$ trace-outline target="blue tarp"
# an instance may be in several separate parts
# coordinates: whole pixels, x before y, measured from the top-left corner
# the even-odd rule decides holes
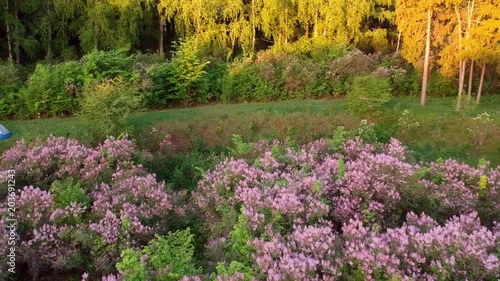
[[[0,139],[8,139],[12,134],[11,132],[7,130],[4,126],[0,124]]]

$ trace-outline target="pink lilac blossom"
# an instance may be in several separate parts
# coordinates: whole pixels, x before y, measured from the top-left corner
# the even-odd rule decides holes
[[[19,223],[28,223],[32,227],[37,227],[46,220],[46,217],[48,217],[52,207],[53,203],[50,192],[44,191],[38,188],[31,186],[25,186],[20,192],[16,199],[17,203],[18,209],[17,217],[19,217]]]
[[[210,225],[207,229],[219,239],[229,240],[229,233],[222,233],[213,228],[223,216],[220,211],[242,206],[242,214],[253,236],[252,244],[254,251],[252,256],[257,267],[267,280],[338,280],[344,266],[361,270],[366,280],[374,280],[376,275],[382,274],[386,278],[399,277],[403,280],[437,280],[446,276],[472,279],[467,272],[479,272],[484,276],[497,276],[499,268],[498,258],[492,253],[499,240],[498,224],[494,223],[493,231],[481,226],[476,213],[471,213],[477,207],[480,176],[487,177],[488,188],[481,192],[498,191],[499,169],[490,169],[485,166],[478,169],[453,161],[447,161],[442,164],[434,163],[428,167],[406,163],[406,150],[398,140],[393,139],[379,150],[359,139],[346,141],[343,150],[343,155],[331,153],[322,141],[295,149],[281,147],[282,155],[275,156],[277,151],[260,143],[261,157],[252,165],[243,160],[227,159],[205,175],[193,197],[195,202]],[[438,200],[440,206],[452,208],[457,216],[449,219],[444,225],[440,225],[428,215],[409,212],[402,226],[394,228],[394,221],[387,225],[387,219],[401,207],[402,200],[413,200],[406,192],[415,185],[421,185],[428,196]],[[442,177],[441,181],[431,181],[424,179],[430,175],[436,179]],[[483,197],[495,204],[494,197]],[[422,170],[428,172],[420,179]]]

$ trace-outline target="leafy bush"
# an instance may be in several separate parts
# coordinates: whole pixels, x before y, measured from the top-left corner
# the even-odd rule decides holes
[[[122,259],[116,266],[122,275],[124,280],[143,281],[149,280],[160,281],[177,281],[187,275],[197,275],[200,271],[195,265],[192,259],[194,252],[194,248],[192,244],[193,236],[188,229],[181,231],[177,231],[173,233],[168,233],[166,237],[156,235],[154,239],[149,242],[147,246],[141,251],[130,249],[124,250],[121,255]]]
[[[4,95],[4,96],[0,98],[0,119],[3,119],[12,118],[16,116],[19,116],[20,112],[22,112],[23,108],[23,103],[20,101],[18,93],[10,92]]]
[[[283,64],[283,70],[281,74],[282,75],[283,87],[281,90],[287,93],[287,98],[307,98],[318,97],[314,94],[326,94],[316,92],[317,81],[318,81],[321,71],[319,67],[310,61],[304,60],[294,57],[285,56],[280,59]]]
[[[94,84],[87,86],[84,92],[79,116],[85,123],[89,125],[90,130],[99,136],[116,134],[126,129],[127,120],[129,113],[139,108],[141,101],[137,88],[119,78],[112,80],[107,80],[103,82]]]
[[[143,99],[144,105],[148,108],[156,109],[165,107],[169,101],[175,100],[176,98],[174,91],[174,85],[171,81],[171,77],[173,72],[173,65],[170,63],[163,62],[165,63],[158,64],[151,66],[148,70],[148,75],[152,82],[151,88],[146,91],[143,95]]]
[[[207,94],[208,82],[205,76],[206,72],[205,68],[211,62],[207,61],[202,61],[198,56],[198,51],[193,41],[182,41],[178,47],[171,61],[170,75],[169,80],[173,87],[175,97],[183,102],[184,106],[188,105],[190,101],[195,101],[199,103],[207,102],[210,98]]]
[[[222,91],[222,82],[224,78],[228,71],[230,64],[226,62],[218,61],[210,63],[207,67],[207,72],[205,76],[208,83],[208,96],[211,100],[213,98],[219,101]]]
[[[381,109],[381,106],[389,101],[391,97],[391,87],[389,79],[380,77],[378,78],[372,75],[361,76],[355,77],[351,86],[349,94],[347,96],[347,106],[349,111],[357,115],[363,116],[365,114],[371,114],[375,113]]]
[[[15,92],[18,90],[21,84],[21,80],[15,65],[13,63],[0,61],[0,99],[3,99],[8,93]]]
[[[30,76],[25,85],[20,91],[20,98],[25,108],[19,115],[27,117],[38,117],[59,116],[72,115],[79,109],[79,97],[83,80],[83,74],[81,66],[78,62],[70,61],[61,64],[51,65],[37,64],[34,73]]]
[[[251,62],[242,60],[244,61],[236,61],[232,63],[226,75],[222,80],[222,89],[221,102],[235,102],[258,101],[266,101],[271,100],[276,91],[271,84],[262,77],[256,65]]]
[[[307,58],[303,58],[293,54],[277,54],[272,50],[259,53],[254,63],[248,60],[236,61],[231,64],[227,73],[222,80],[222,92],[221,101],[226,102],[265,101],[322,97],[330,94],[332,88],[329,81],[324,74],[325,73],[323,65],[316,63],[312,60]]]
[[[457,93],[457,84],[454,80],[443,75],[438,71],[432,72],[429,78],[428,90],[429,96],[446,97],[451,96],[455,96]]]
[[[112,79],[120,76],[127,80],[132,77],[132,66],[135,59],[131,56],[127,56],[127,49],[118,49],[106,52],[104,51],[94,51],[86,55],[82,58],[83,64],[83,70],[86,84],[90,84],[96,81],[101,82],[107,79]]]

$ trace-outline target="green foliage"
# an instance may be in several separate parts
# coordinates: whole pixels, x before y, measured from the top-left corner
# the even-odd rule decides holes
[[[53,182],[50,188],[51,195],[56,207],[59,208],[63,208],[70,205],[72,203],[80,203],[85,206],[85,205],[89,205],[90,201],[81,185],[81,181],[76,181],[72,178],[68,178],[62,181],[57,180]]]
[[[399,116],[398,123],[399,131],[401,135],[405,141],[409,141],[409,137],[412,130],[419,127],[420,123],[416,120],[416,116],[408,110],[404,110],[400,117]]]
[[[365,54],[357,49],[353,49],[343,56],[327,63],[327,68],[326,75],[332,82],[334,94],[341,95],[347,94],[354,77],[362,75],[367,75],[375,70],[379,63],[379,57],[377,54],[371,55]]]
[[[207,94],[208,83],[204,76],[206,73],[205,67],[211,62],[207,61],[202,61],[198,56],[198,49],[193,40],[189,41],[181,41],[171,61],[172,66],[170,70],[171,76],[169,77],[169,81],[174,87],[175,95],[178,99],[183,101],[186,107],[190,101],[207,102],[210,98]]]
[[[243,281],[248,281],[255,280],[254,276],[255,274],[254,270],[250,267],[240,262],[236,261],[231,261],[228,267],[224,265],[225,264],[219,263],[216,268],[217,270],[217,274],[224,277],[229,276],[233,276],[237,273],[243,274],[244,278],[243,278]],[[214,281],[218,281],[221,280],[214,275],[212,279]],[[242,280],[242,279],[238,279],[238,280]]]
[[[250,153],[253,149],[253,145],[249,143],[245,143],[241,135],[233,135],[232,140],[234,148],[230,148],[231,154],[236,157],[242,157]]]
[[[356,115],[361,116],[377,113],[381,110],[382,106],[390,100],[391,96],[391,87],[388,78],[377,78],[371,75],[361,76],[355,77],[351,87],[350,92],[347,96],[347,107],[349,111]]]
[[[247,266],[251,266],[253,262],[251,255],[253,252],[253,247],[249,244],[253,238],[244,218],[241,213],[238,218],[238,222],[234,225],[233,229],[230,234],[230,247],[229,254],[232,258],[237,260]]]
[[[54,65],[37,64],[34,72],[29,78],[24,87],[20,91],[19,95],[24,107],[19,115],[27,117],[58,116],[64,116],[73,114],[79,109],[79,96],[81,87],[83,82],[82,77],[82,69],[79,63],[74,61],[71,61]]]
[[[127,80],[131,78],[132,74],[131,68],[134,60],[132,56],[127,56],[128,49],[116,49],[108,52],[100,51],[94,51],[86,55],[82,58],[83,62],[83,71],[85,79],[85,83],[89,84],[95,81],[101,82],[107,79],[113,79],[120,76]]]
[[[121,253],[122,260],[117,263],[116,267],[121,273],[126,281],[144,281],[148,280],[161,281],[176,281],[187,275],[195,275],[201,272],[195,265],[192,259],[194,252],[193,237],[188,227],[186,230],[170,232],[164,237],[157,235],[148,244],[143,250],[126,249]]]
[[[18,71],[16,67],[13,63],[0,61],[0,100],[2,99],[9,93],[17,91],[21,84],[21,80],[19,76]]]
[[[229,63],[225,62],[217,61],[219,62],[211,62],[207,67],[207,72],[205,77],[208,82],[208,97],[212,98],[219,99],[222,92],[222,82],[224,78],[228,71]]]
[[[428,84],[428,90],[429,96],[444,97],[455,96],[457,92],[457,87],[455,79],[452,79],[441,74],[438,70],[437,72],[433,72],[430,76]]]
[[[90,131],[101,137],[105,135],[117,134],[126,129],[128,114],[139,108],[141,101],[137,88],[119,78],[113,80],[109,80],[87,86],[84,91],[79,114],[80,119],[89,126]]]
[[[349,139],[351,134],[349,131],[345,130],[345,126],[340,126],[335,129],[335,130],[332,137],[331,138],[327,140],[329,145],[332,150],[336,152],[340,152],[345,142],[345,141]]]
[[[144,105],[148,108],[156,109],[165,107],[169,101],[175,99],[175,96],[173,92],[174,88],[174,84],[170,82],[173,71],[173,65],[170,63],[162,63],[155,65],[151,66],[148,70],[148,74],[151,80],[152,84],[151,88],[143,94],[143,99]]]
[[[270,100],[276,91],[260,74],[258,68],[252,62],[243,60],[244,61],[234,61],[231,65],[226,76],[222,80],[222,90],[221,101],[226,103],[231,102],[266,101]]]
[[[270,49],[273,53],[278,54],[288,54],[296,56],[302,59],[311,59],[316,62],[324,62],[330,60],[334,60],[343,56],[347,53],[347,47],[341,44],[337,44],[331,40],[329,40],[323,37],[315,37],[311,38],[301,37],[298,41],[288,44],[281,44],[273,45]]]
[[[122,251],[121,256],[121,262],[117,263],[116,268],[121,272],[124,277],[124,280],[137,281],[144,281],[148,280],[148,277],[146,269],[146,264],[140,262],[141,256],[142,258],[142,253],[129,248]]]
[[[494,131],[494,121],[488,113],[485,112],[477,115],[473,120],[473,122],[469,128],[467,129],[472,139],[473,144],[474,144],[476,149],[479,151],[483,148],[485,142],[490,136]]]
[[[9,118],[19,115],[20,111],[23,107],[22,104],[19,99],[19,95],[18,94],[13,92],[9,92],[2,97],[0,99],[0,119]]]

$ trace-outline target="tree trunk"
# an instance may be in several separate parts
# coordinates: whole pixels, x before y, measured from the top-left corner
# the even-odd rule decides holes
[[[315,15],[314,30],[314,37],[317,37],[318,25],[319,12],[319,8],[316,8],[315,11]]]
[[[256,37],[256,15],[255,0],[252,0],[252,33],[252,52],[255,53]]]
[[[398,34],[397,46],[396,53],[399,53],[401,38],[401,32],[402,34],[401,29]]]
[[[431,26],[432,12],[430,8],[428,10],[428,22],[427,26],[426,45],[425,55],[424,66],[424,70],[422,83],[422,87],[420,104],[423,108],[424,107],[426,102],[426,95],[428,79],[429,66],[430,46]]]
[[[20,64],[20,49],[19,40],[14,40],[14,51],[16,55],[16,63],[19,64]],[[19,21],[18,10],[18,5],[17,0],[15,0],[14,3],[14,15],[17,21]]]
[[[6,27],[6,31],[8,47],[8,60],[11,62],[13,62],[12,46],[12,42],[10,28],[8,21],[6,19],[5,23]],[[5,8],[7,14],[9,11],[9,0],[5,0]]]
[[[481,74],[480,81],[478,89],[477,98],[477,104],[481,103],[480,102],[481,95],[483,86],[484,78],[486,67],[486,63],[483,63]]]
[[[461,109],[461,105],[463,90],[464,83],[465,77],[466,65],[466,61],[464,60],[459,62],[460,66],[459,67],[459,83],[458,96],[456,108],[456,111],[460,111]]]
[[[458,97],[457,102],[456,111],[461,111],[461,101],[462,97],[465,78],[466,64],[466,60],[462,60],[459,73],[459,84]],[[473,13],[475,0],[471,0],[473,1],[468,0],[467,19],[466,39],[470,38],[469,37],[469,33],[471,28],[472,16]],[[462,50],[462,34],[461,19],[460,14],[458,8],[458,4],[455,9],[458,21],[459,41],[459,52],[463,51]],[[472,60],[470,72],[472,76],[473,70],[473,62]],[[470,101],[470,98],[468,96],[467,105]]]
[[[49,23],[48,27],[48,31],[47,38],[48,36],[47,42],[48,46],[47,47],[46,60],[50,60],[52,57],[52,27],[51,23]]]
[[[472,88],[473,76],[474,64],[474,60],[471,61],[469,77],[468,88],[468,92],[467,105],[469,105],[472,98]]]
[[[288,25],[287,27],[288,21],[288,9],[285,9],[285,26],[284,31],[285,41],[284,41],[286,46],[287,43],[288,45]]]
[[[457,102],[456,106],[456,110],[457,112],[461,110],[461,103],[463,88],[465,73],[466,63],[464,60],[460,60],[459,63],[459,85]],[[455,10],[457,18],[458,27],[459,43],[459,47],[458,52],[462,52],[462,34],[461,19],[460,14],[458,8],[458,6],[455,6]]]
[[[161,17],[161,15],[159,15],[159,22],[160,26],[159,31],[159,40],[158,44],[159,44],[158,48],[158,52],[161,57],[164,57],[164,22]]]

